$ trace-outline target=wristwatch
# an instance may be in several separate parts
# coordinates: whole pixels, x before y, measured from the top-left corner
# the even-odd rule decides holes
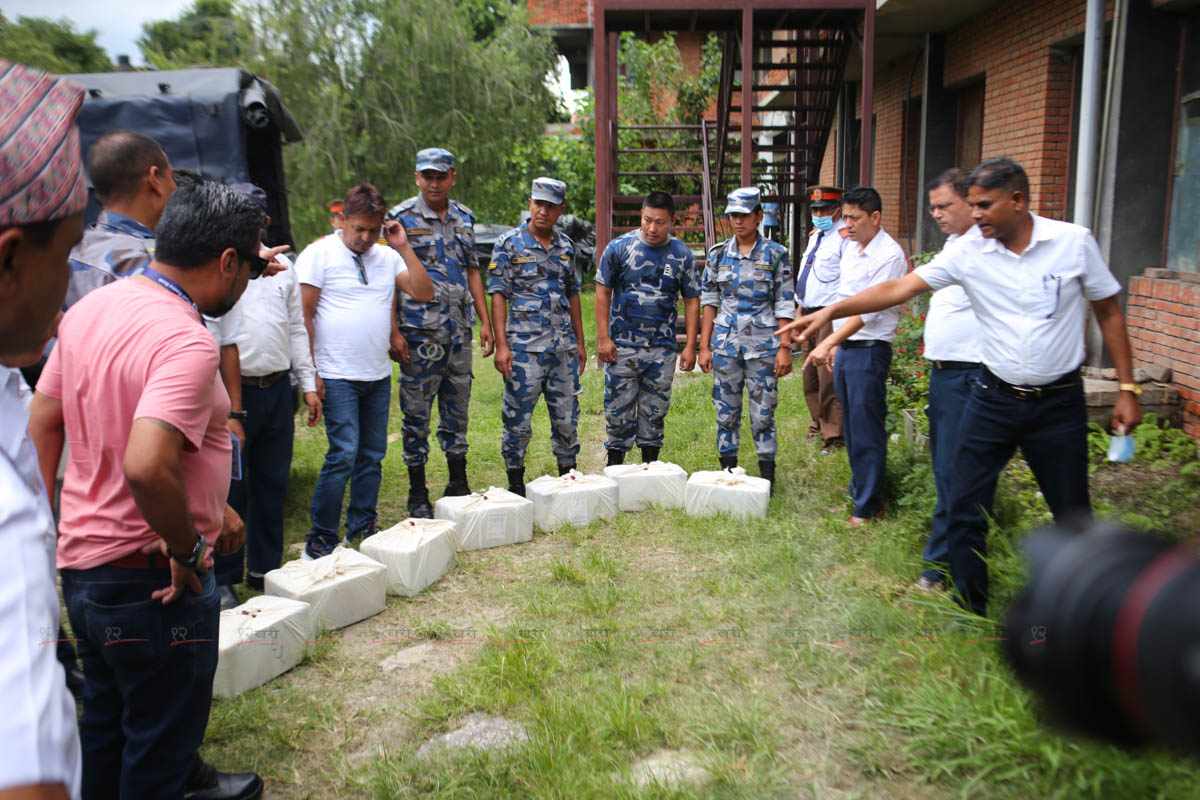
[[[1143,395],[1143,389],[1138,383],[1119,383],[1119,391],[1127,391],[1132,393],[1136,397]]]
[[[197,540],[195,545],[188,556],[181,556],[168,548],[170,553],[170,558],[174,560],[182,566],[193,571],[198,571],[208,546],[206,541],[202,535],[197,534]]]
[[[229,413],[229,418],[241,421],[248,421],[248,412],[244,410],[231,410]]]

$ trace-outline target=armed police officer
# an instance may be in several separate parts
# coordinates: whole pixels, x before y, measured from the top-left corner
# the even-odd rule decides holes
[[[609,243],[601,257],[596,282],[597,359],[606,365],[604,401],[608,435],[606,446],[609,465],[621,464],[636,440],[645,463],[656,461],[663,443],[664,422],[669,406],[676,357],[675,332],[677,297],[684,297],[687,341],[679,357],[679,368],[688,371],[695,367],[700,295],[692,252],[686,244],[671,235],[674,212],[673,197],[665,192],[651,192],[643,200],[639,230],[628,232]]]
[[[447,460],[449,479],[444,495],[470,494],[467,476],[467,440],[468,412],[472,378],[472,312],[478,313],[481,321],[480,343],[485,358],[493,351],[492,326],[485,306],[483,281],[474,259],[474,216],[470,209],[448,196],[456,181],[455,156],[444,148],[426,148],[417,153],[415,178],[420,193],[393,207],[388,216],[404,225],[415,253],[434,282],[435,296],[429,303],[398,295],[399,335],[393,343],[394,355],[401,363],[399,402],[403,413],[403,450],[411,484],[407,504],[411,517],[433,517],[425,476],[431,409],[436,396],[439,413],[438,439]]]
[[[566,183],[542,176],[533,181],[529,204],[530,219],[497,240],[489,267],[488,286],[496,344],[495,367],[505,378],[501,451],[506,465],[510,490],[524,496],[524,457],[532,432],[531,418],[538,396],[544,393],[550,418],[552,443],[560,475],[574,469],[579,448],[577,431],[579,378],[586,366],[587,353],[583,330],[578,282],[574,266],[574,246],[570,239],[553,228],[565,206]]]
[[[759,236],[758,228],[763,216],[758,188],[742,187],[729,194],[725,213],[736,235],[709,250],[701,284],[702,324],[699,363],[703,372],[715,371],[713,397],[717,418],[717,448],[722,468],[737,467],[743,387],[749,396],[751,425],[761,476],[774,482],[776,443],[774,413],[778,400],[778,379],[792,372],[791,338],[787,332],[776,333],[781,326],[790,323],[795,313],[793,275],[784,246]]]

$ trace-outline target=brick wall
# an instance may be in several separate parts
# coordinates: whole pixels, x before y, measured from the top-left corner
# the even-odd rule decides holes
[[[883,226],[897,240],[906,239],[910,235],[909,224],[912,214],[911,210],[902,215],[902,207],[914,203],[914,197],[902,197],[904,170],[902,151],[904,140],[904,104],[907,97],[920,98],[922,81],[919,69],[914,73],[913,66],[918,54],[913,54],[888,63],[881,74],[877,74],[874,99],[875,124],[876,128],[873,173],[874,186],[880,193],[883,205]],[[848,183],[857,183],[856,177]]]
[[[592,3],[588,0],[528,0],[528,11],[530,24],[537,26],[578,25],[591,25]]]
[[[964,23],[948,35],[944,81],[950,87],[984,74],[986,82],[984,105],[983,158],[1006,155],[1021,162],[1030,176],[1033,209],[1040,214],[1056,218],[1066,217],[1072,99],[1072,62],[1050,49],[1084,30],[1086,0],[1009,0]]]
[[[1136,366],[1155,364],[1171,367],[1173,380],[1183,406],[1182,418],[1184,430],[1194,437],[1200,438],[1200,275],[1184,275],[1186,279],[1159,277],[1131,277],[1128,290],[1127,321]],[[1172,275],[1161,270],[1148,270],[1149,275]]]
[[[837,155],[840,135],[837,114],[835,116],[822,158],[819,183],[823,185],[836,186],[837,166]]]

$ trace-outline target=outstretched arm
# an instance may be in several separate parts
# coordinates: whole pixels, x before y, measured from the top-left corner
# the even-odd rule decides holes
[[[853,296],[826,307],[810,315],[800,317],[791,323],[780,328],[776,335],[798,329],[802,331],[792,338],[808,339],[830,321],[883,310],[903,303],[917,295],[932,289],[917,273],[910,273],[902,277],[875,285]]]

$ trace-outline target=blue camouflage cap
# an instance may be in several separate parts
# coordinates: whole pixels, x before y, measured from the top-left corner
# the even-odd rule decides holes
[[[416,171],[434,170],[440,172],[446,172],[456,167],[456,159],[450,151],[442,148],[428,148],[418,151],[416,158]]]
[[[565,197],[567,188],[564,182],[548,177],[540,177],[533,180],[531,190],[531,199],[540,200],[559,205],[565,202]]]
[[[728,194],[726,207],[724,212],[726,215],[735,213],[746,214],[752,213],[760,204],[761,193],[757,187],[741,187]]]

